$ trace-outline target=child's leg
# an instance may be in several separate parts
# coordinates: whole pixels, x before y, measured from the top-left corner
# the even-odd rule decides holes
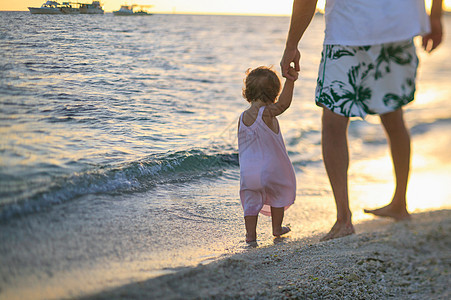
[[[246,216],[244,217],[245,221],[246,233],[246,242],[255,242],[256,240],[256,235],[257,237],[256,231],[258,216],[259,215],[255,216]]]
[[[278,237],[289,232],[291,228],[287,227],[282,227],[282,223],[284,215],[284,210],[283,206],[282,208],[271,207],[272,224],[273,230],[273,235],[277,237]]]

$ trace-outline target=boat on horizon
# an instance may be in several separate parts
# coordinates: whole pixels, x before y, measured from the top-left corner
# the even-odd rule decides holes
[[[81,14],[104,14],[104,11],[100,2],[101,1],[92,1],[92,3],[90,4],[84,3],[80,3],[79,9]]]
[[[63,2],[61,6],[59,8],[63,14],[80,14],[80,12],[78,8],[71,6],[73,5],[69,2]]]
[[[61,4],[56,1],[46,1],[42,6],[38,8],[32,7],[28,7],[31,14],[104,14],[104,11],[100,2],[101,1],[92,1],[92,3],[64,2]]]
[[[52,1],[47,1],[38,8],[34,7],[28,7],[28,10],[29,8],[31,14],[63,14],[63,13],[60,8],[60,4],[58,2]]]
[[[150,13],[145,9],[147,9],[153,6],[154,5],[140,5],[135,4],[131,5],[122,5],[120,9],[116,11],[112,11],[115,16],[128,16],[147,15],[152,15],[152,13]],[[136,7],[140,7],[138,11],[134,11],[135,6]]]

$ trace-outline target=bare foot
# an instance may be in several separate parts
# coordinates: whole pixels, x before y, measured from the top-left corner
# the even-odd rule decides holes
[[[390,204],[381,208],[372,210],[364,209],[364,212],[367,213],[375,215],[375,216],[392,218],[396,220],[397,221],[407,220],[412,219],[410,215],[407,211],[405,207],[401,208],[397,208]]]
[[[246,243],[256,243],[256,234],[246,234]]]
[[[336,222],[330,231],[325,236],[320,239],[320,241],[325,241],[350,235],[354,234],[355,232],[354,228],[352,224],[345,224]]]
[[[292,230],[288,227],[281,227],[280,230],[277,231],[273,230],[273,235],[276,237],[280,237],[280,236],[285,234],[291,231]]]
[[[248,249],[253,248],[257,248],[258,246],[258,244],[256,240],[253,241],[247,242],[246,241],[247,247]]]

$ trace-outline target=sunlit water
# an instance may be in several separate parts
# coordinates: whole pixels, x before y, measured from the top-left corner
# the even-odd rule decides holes
[[[262,65],[278,65],[283,49],[290,18],[283,17],[203,16],[157,15],[149,17],[125,18],[111,16],[49,16],[2,12],[0,23],[0,298],[47,298],[79,295],[172,271],[176,268],[209,261],[225,253],[245,250],[242,212],[238,196],[239,172],[236,139],[236,125],[240,112],[248,106],[240,96],[245,69]],[[297,175],[298,185],[296,204],[287,211],[285,220],[293,229],[291,240],[325,231],[334,222],[335,208],[321,159],[320,138],[320,110],[312,103],[323,35],[323,18],[317,16],[301,43],[302,69],[292,106],[280,119],[285,141]],[[450,207],[450,157],[451,111],[450,60],[451,39],[448,33],[443,46],[430,56],[418,51],[421,61],[416,101],[406,108],[406,117],[413,136],[413,153],[411,184],[409,188],[409,209],[413,211]],[[392,168],[384,135],[376,117],[369,117],[368,122],[352,121],[349,132],[351,152],[350,183],[351,204],[356,222],[371,218],[362,214],[362,208],[383,205],[389,201],[393,190]],[[261,216],[258,234],[260,245],[272,244],[269,219]],[[446,16],[445,27],[451,22]]]

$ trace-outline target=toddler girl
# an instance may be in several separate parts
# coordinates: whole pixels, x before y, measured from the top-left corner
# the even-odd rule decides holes
[[[288,156],[276,116],[284,112],[291,104],[294,86],[294,81],[299,77],[294,68],[290,68],[289,73],[295,80],[286,79],[283,89],[276,103],[281,87],[280,79],[271,68],[259,67],[246,73],[245,85],[243,89],[243,96],[252,106],[241,114],[238,126],[239,159],[240,169],[240,197],[244,212],[246,232],[246,243],[255,242],[257,221],[259,212],[272,218],[273,235],[278,237],[289,232],[290,228],[282,226],[284,210],[294,203],[296,192],[296,182],[294,170]]]

